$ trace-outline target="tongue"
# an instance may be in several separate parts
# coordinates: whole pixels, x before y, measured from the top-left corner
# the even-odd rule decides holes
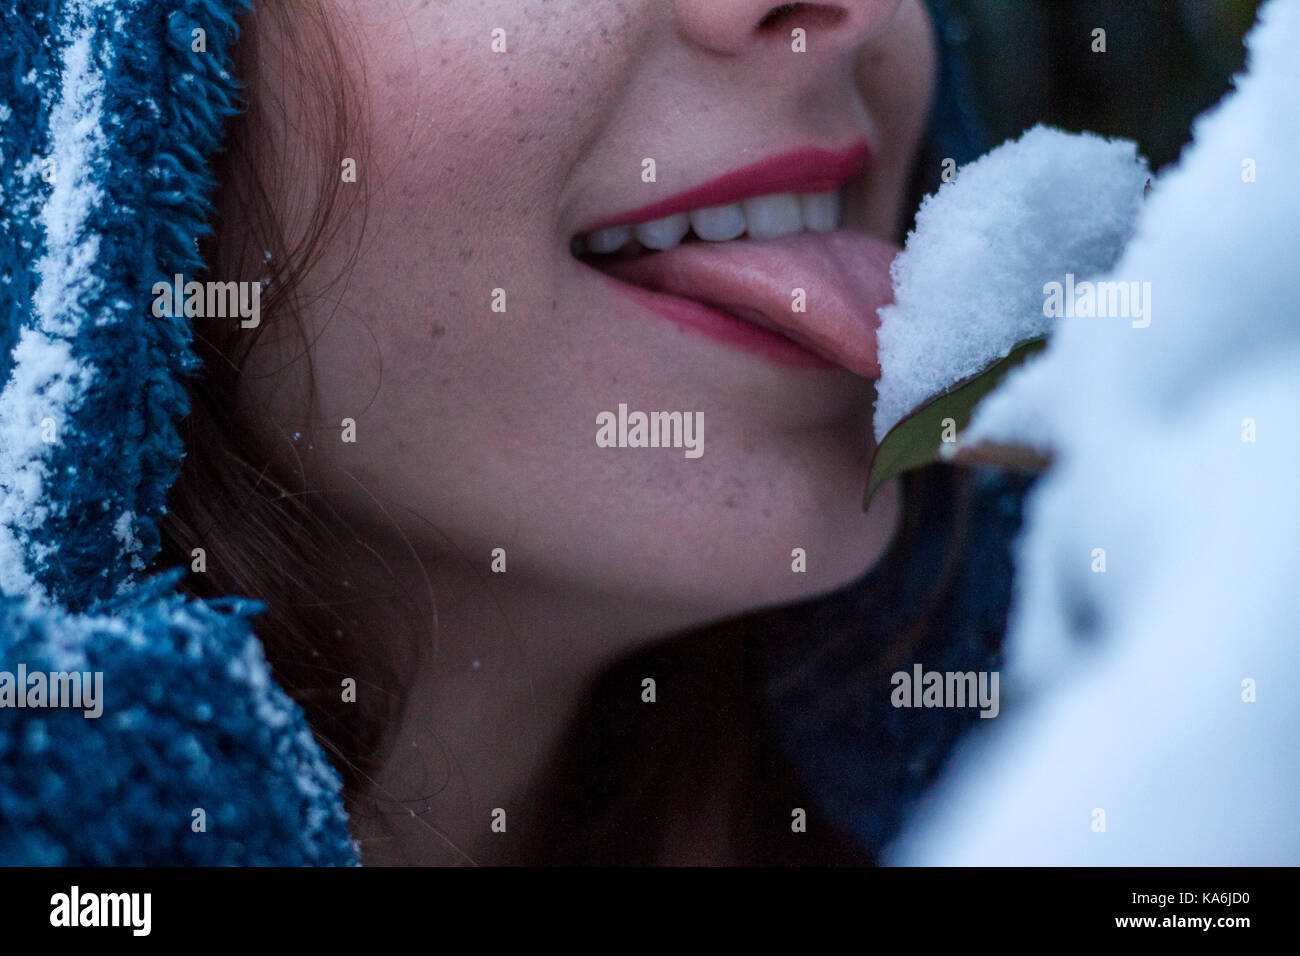
[[[827,232],[806,232],[777,239],[743,239],[724,242],[693,241],[662,251],[608,263],[606,271],[620,280],[661,293],[688,298],[779,332],[859,374],[873,379],[879,376],[876,335],[877,309],[893,300],[889,267],[898,250],[894,245],[861,233],[839,230]],[[803,311],[797,311],[796,289],[804,289]]]

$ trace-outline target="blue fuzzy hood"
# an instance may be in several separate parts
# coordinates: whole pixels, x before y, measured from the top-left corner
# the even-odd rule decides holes
[[[184,450],[175,425],[188,411],[184,379],[197,371],[188,319],[154,317],[152,284],[202,269],[195,239],[205,232],[212,183],[207,166],[238,96],[227,53],[244,0],[15,0],[0,10],[0,270],[0,751],[0,864],[346,864],[358,861],[340,797],[340,780],[309,732],[301,711],[273,681],[250,620],[263,606],[240,598],[199,602],[179,594],[180,569],[147,576],[160,548],[158,522]],[[102,676],[101,714],[87,717],[83,708],[43,706],[36,684],[52,673]]]

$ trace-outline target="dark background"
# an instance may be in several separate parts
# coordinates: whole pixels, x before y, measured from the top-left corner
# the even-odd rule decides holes
[[[1072,131],[1084,130],[1136,140],[1155,170],[1175,160],[1189,138],[1191,121],[1229,90],[1231,76],[1243,67],[1245,52],[1241,40],[1253,22],[1260,0],[950,0],[966,53],[973,97],[987,129],[990,145],[996,145],[1040,121]],[[1092,53],[1092,30],[1106,30],[1106,53]]]

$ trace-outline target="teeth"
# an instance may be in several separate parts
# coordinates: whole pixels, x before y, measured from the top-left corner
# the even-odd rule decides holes
[[[740,204],[727,205],[697,210],[690,213],[691,228],[698,238],[710,241],[727,241],[738,237],[746,231],[747,220]]]
[[[663,250],[678,245],[690,230],[701,240],[716,242],[728,241],[746,234],[755,239],[775,238],[804,231],[821,232],[839,228],[841,217],[841,198],[838,189],[816,194],[784,193],[758,197],[737,203],[694,210],[631,226],[616,226],[598,230],[575,239],[575,254],[586,252],[601,254],[615,253],[634,239],[649,250]]]
[[[840,217],[840,203],[838,191],[829,191],[825,193],[800,195],[800,202],[804,227],[810,231],[826,231],[838,228]]]
[[[616,226],[598,230],[587,235],[585,241],[586,248],[591,252],[603,254],[615,252],[628,242],[632,236],[632,228],[627,226]]]
[[[803,227],[802,213],[798,196],[792,193],[784,193],[745,200],[742,204],[747,224],[747,231],[750,237],[759,239],[780,237],[802,231]]]
[[[679,213],[674,215],[635,225],[635,235],[641,244],[652,250],[662,250],[676,246],[690,229],[690,221],[688,213]]]

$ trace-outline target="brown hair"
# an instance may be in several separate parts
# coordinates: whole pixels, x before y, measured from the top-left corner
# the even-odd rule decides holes
[[[379,648],[355,632],[361,596],[348,586],[359,563],[375,563],[376,552],[306,482],[289,435],[268,447],[241,423],[236,387],[255,339],[271,327],[297,334],[310,370],[310,343],[297,319],[306,309],[329,307],[326,293],[305,299],[301,283],[331,244],[356,238],[343,230],[348,217],[365,213],[365,185],[340,183],[340,156],[364,157],[364,77],[355,76],[341,32],[321,0],[266,0],[235,47],[236,71],[249,89],[245,111],[233,120],[214,172],[220,185],[213,234],[202,246],[210,277],[266,281],[258,330],[197,328],[195,344],[205,372],[190,384],[192,411],[181,429],[187,451],[164,518],[161,566],[188,565],[192,548],[206,549],[207,571],[188,575],[185,585],[195,596],[245,595],[263,600],[268,609],[255,623],[275,677],[303,708],[316,735],[343,775],[350,813],[368,812],[365,796],[399,719],[411,670],[394,663],[411,648],[390,635]],[[750,619],[738,619],[645,651],[684,680],[708,680],[685,709],[661,708],[653,726],[641,723],[639,733],[614,718],[609,692],[639,666],[633,654],[597,680],[560,758],[537,787],[535,841],[522,843],[518,861],[629,862],[729,860],[733,862],[861,862],[845,842],[781,841],[789,825],[770,832],[757,826],[756,794],[780,804],[792,784],[784,779],[749,780],[757,722],[753,662],[745,653]],[[951,494],[959,484],[922,477],[908,481],[905,522],[878,577],[886,584],[901,572],[914,536],[913,507],[925,495]],[[699,840],[667,843],[668,821],[684,819],[684,807],[703,798],[730,804],[730,825]],[[923,613],[881,655],[880,666],[889,666],[920,639],[947,591],[951,561]],[[273,89],[258,67],[267,55],[288,63],[293,84]],[[389,594],[367,593],[365,601],[409,606],[415,631],[419,605],[395,587]],[[343,703],[339,685],[350,676],[362,688],[355,703]],[[296,124],[309,124],[314,136],[284,136]],[[306,155],[285,155],[289,143],[301,144]],[[604,794],[596,811],[588,798],[594,789]],[[302,420],[310,421],[310,387]],[[257,29],[269,17],[274,30]]]
[[[233,53],[237,73],[247,90],[245,108],[227,127],[226,148],[212,164],[218,188],[212,234],[200,244],[209,277],[264,282],[260,326],[249,330],[200,324],[195,330],[195,350],[203,363],[203,374],[189,384],[191,411],[181,428],[187,451],[162,524],[165,565],[188,564],[193,547],[206,550],[206,571],[187,575],[185,587],[198,597],[236,594],[260,598],[268,609],[254,622],[277,680],[304,709],[312,728],[343,774],[348,794],[359,792],[380,761],[385,730],[399,713],[404,690],[400,669],[378,647],[366,646],[352,634],[362,596],[352,582],[360,560],[374,558],[368,547],[305,481],[297,462],[298,445],[289,435],[268,446],[243,424],[236,388],[253,345],[270,330],[298,337],[308,377],[302,421],[311,421],[311,344],[296,317],[309,308],[329,307],[328,285],[309,300],[302,294],[302,279],[316,268],[326,249],[350,237],[343,231],[351,215],[365,216],[366,183],[342,183],[339,160],[346,155],[365,161],[363,80],[349,63],[342,32],[321,0],[260,2],[255,17],[246,17]],[[288,64],[289,82],[275,88],[260,68],[268,56]],[[358,682],[357,703],[343,703],[341,683],[347,677]],[[402,602],[406,595],[396,592],[367,598]],[[286,136],[286,129],[311,128],[312,136]]]

